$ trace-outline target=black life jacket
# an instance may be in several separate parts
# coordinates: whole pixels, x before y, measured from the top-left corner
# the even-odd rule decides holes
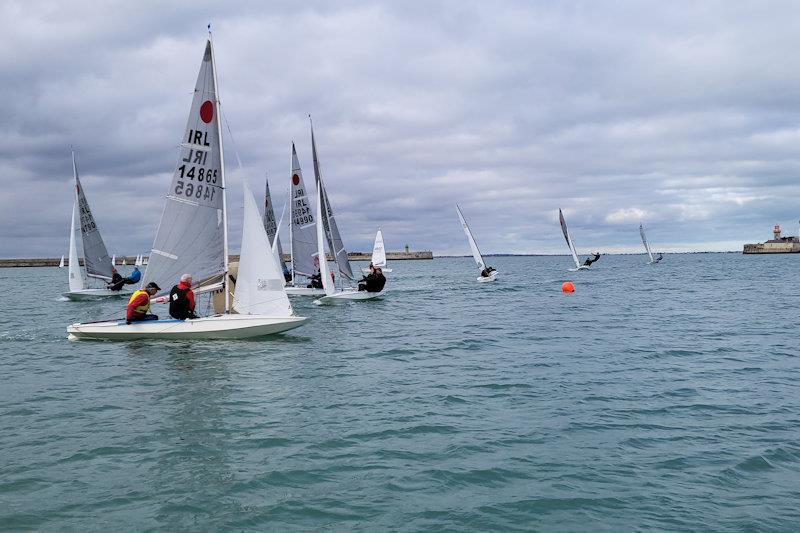
[[[381,292],[383,289],[386,282],[386,277],[382,274],[371,274],[366,277],[366,290],[369,292]]]
[[[173,318],[183,320],[188,319],[191,315],[189,308],[189,301],[186,295],[189,289],[181,289],[177,285],[172,288],[170,294],[169,313]]]

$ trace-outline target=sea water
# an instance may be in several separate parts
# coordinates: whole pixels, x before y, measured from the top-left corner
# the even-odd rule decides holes
[[[488,262],[501,272],[497,283],[479,284],[471,257],[394,262],[383,299],[318,308],[310,298],[292,298],[297,313],[311,318],[305,326],[278,337],[247,341],[201,341],[69,342],[64,331],[68,323],[122,316],[125,301],[71,302],[57,298],[67,287],[66,271],[54,268],[0,269],[4,308],[0,318],[0,529],[104,531],[129,530],[431,530],[470,531],[523,530],[796,530],[800,525],[800,404],[797,314],[800,255],[693,254],[667,256],[661,264],[649,266],[643,256],[605,256],[588,271],[568,272],[569,257],[491,257]],[[574,295],[559,291],[564,280],[575,282]]]

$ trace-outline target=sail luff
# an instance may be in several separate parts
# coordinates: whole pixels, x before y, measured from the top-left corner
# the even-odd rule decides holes
[[[462,228],[464,231],[471,249],[473,257],[480,270],[484,270],[486,266],[478,247],[458,204],[456,208]]]
[[[643,228],[643,224],[640,224],[640,225],[639,229],[643,244],[651,262],[655,261],[654,260],[651,250],[646,238],[644,229]]]
[[[568,230],[566,222],[561,209],[559,209],[559,217],[562,230],[566,241],[570,250],[572,256],[575,263],[576,268],[580,267],[580,262],[573,242]]]

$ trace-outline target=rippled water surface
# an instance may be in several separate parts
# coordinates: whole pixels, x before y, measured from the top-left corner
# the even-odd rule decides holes
[[[0,269],[0,286],[5,302],[0,329],[0,529],[61,529],[109,531],[123,529],[206,530],[335,529],[454,530],[796,530],[800,521],[800,398],[796,328],[800,256],[743,256],[739,254],[668,255],[662,264],[649,267],[641,256],[605,256],[589,272],[567,273],[568,257],[491,257],[502,278],[495,284],[477,284],[471,258],[393,263],[385,299],[319,308],[308,299],[293,299],[297,313],[312,318],[306,326],[279,337],[254,341],[196,342],[68,342],[64,331],[67,323],[121,314],[125,302],[80,303],[57,300],[66,285],[66,271],[53,268]],[[559,287],[566,278],[576,282],[576,294],[562,295]]]

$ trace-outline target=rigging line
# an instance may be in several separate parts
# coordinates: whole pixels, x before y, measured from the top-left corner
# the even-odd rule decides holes
[[[231,144],[233,148],[237,161],[239,169],[241,170],[243,169],[243,165],[241,161],[238,149],[230,127],[226,114],[222,108],[222,104],[220,100],[219,105],[222,112],[221,114],[226,126]]]

